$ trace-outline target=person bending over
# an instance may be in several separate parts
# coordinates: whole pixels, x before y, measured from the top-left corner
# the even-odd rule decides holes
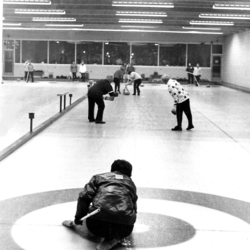
[[[129,71],[128,73],[130,78],[129,80],[129,84],[132,81],[134,81],[134,91],[133,95],[136,95],[136,91],[139,97],[140,94],[140,90],[139,86],[141,85],[142,79],[141,75],[138,73],[134,71]]]
[[[113,75],[107,75],[106,79],[100,80],[95,84],[91,87],[89,89],[87,94],[88,98],[88,116],[89,122],[93,122],[101,124],[104,124],[103,117],[103,113],[105,108],[105,104],[103,99],[103,95],[109,94],[111,98],[112,97],[117,97],[118,95],[119,94],[114,92],[111,84],[113,81]],[[97,104],[98,108],[96,119],[94,117],[94,112],[95,104]],[[105,99],[107,100],[107,96]]]
[[[111,171],[106,173],[97,174],[93,176],[80,193],[78,199],[76,212],[74,221],[64,221],[63,225],[70,227],[77,225],[82,225],[81,218],[94,211],[100,208],[100,212],[86,219],[86,225],[89,231],[96,236],[104,238],[96,247],[97,250],[108,250],[119,243],[120,243],[123,238],[127,237],[132,233],[137,216],[137,189],[131,178],[132,172],[132,165],[127,161],[118,159],[113,162],[111,166]]]
[[[184,112],[188,120],[188,125],[187,130],[190,130],[194,128],[192,120],[192,115],[191,111],[190,104],[189,94],[187,93],[179,82],[175,80],[170,78],[171,77],[166,74],[164,74],[161,78],[164,83],[167,84],[169,92],[174,99],[174,105],[176,105],[176,110],[177,124],[178,125],[171,129],[174,131],[181,131],[182,129],[182,120],[183,112]]]

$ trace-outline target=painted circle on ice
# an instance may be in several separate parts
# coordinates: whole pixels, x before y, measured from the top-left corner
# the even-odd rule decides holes
[[[168,246],[186,242],[185,244],[179,244],[185,248],[186,244],[192,245],[201,234],[202,230],[209,230],[214,229],[214,224],[221,225],[222,230],[239,230],[249,231],[250,219],[248,215],[250,210],[250,204],[246,202],[219,196],[201,193],[178,190],[161,189],[153,188],[138,188],[138,194],[139,198],[138,203],[138,217],[133,234],[130,237],[132,243],[138,248],[143,248],[152,249],[158,247]],[[8,245],[10,249],[21,250],[19,249],[35,250],[39,249],[39,245],[36,241],[36,248],[25,245],[19,243],[20,233],[17,229],[37,228],[40,230],[45,229],[47,232],[55,230],[59,230],[63,233],[71,236],[76,234],[69,233],[68,229],[61,226],[62,219],[72,219],[72,210],[74,214],[77,197],[81,189],[68,189],[32,194],[5,200],[0,202],[0,218],[4,225],[4,230],[1,231],[1,239],[4,239],[4,244]],[[50,220],[51,226],[48,226],[48,221],[44,221],[45,227],[39,220],[37,215],[47,213],[52,211],[63,216],[56,222]],[[83,245],[83,239],[88,238],[85,241],[88,246],[99,240],[83,235],[77,238]],[[206,217],[208,213],[212,216],[218,216],[212,220],[207,220],[206,225],[202,224],[202,218]],[[71,213],[58,213],[58,208],[67,207],[67,204],[71,204],[71,209],[65,209]],[[24,223],[27,218],[31,219],[34,216],[31,224]],[[26,245],[29,241],[31,245],[30,236],[27,234]],[[45,250],[56,249],[54,245],[47,249]],[[51,233],[50,237],[55,238],[55,234]],[[40,239],[44,241],[44,236],[40,235]],[[218,223],[218,218],[221,218],[221,223]],[[229,222],[233,221],[231,229]],[[227,241],[232,240],[227,237]],[[76,241],[70,249],[76,244]],[[228,222],[224,227],[225,222]],[[58,238],[60,234],[57,233]]]

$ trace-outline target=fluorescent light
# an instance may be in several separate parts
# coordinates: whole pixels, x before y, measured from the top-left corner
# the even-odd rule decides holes
[[[21,26],[21,23],[3,23],[3,26]]]
[[[173,3],[157,2],[147,2],[143,1],[137,2],[139,1],[134,2],[128,1],[113,1],[112,4],[112,6],[129,7],[148,7],[165,8],[174,8],[174,7]]]
[[[199,17],[202,18],[214,18],[218,19],[216,18],[225,19],[250,19],[250,15],[236,14],[200,14]]]
[[[220,9],[235,10],[250,10],[250,5],[236,4],[214,4],[213,7],[213,9]]]
[[[211,21],[191,21],[190,24],[195,25],[211,25],[226,26],[233,26],[234,24],[234,22],[227,22]]]
[[[117,11],[116,15],[125,16],[152,16],[167,17],[166,13],[164,12],[143,12],[127,11]]]
[[[85,25],[81,24],[47,24],[44,26],[51,27],[82,27]]]
[[[132,29],[126,29],[128,30],[122,29],[90,29],[72,28],[64,28],[60,29],[52,28],[28,28],[10,27],[3,27],[3,29],[8,30],[48,30],[67,31],[86,31],[101,32],[99,31],[106,32],[134,32],[157,33],[171,33],[190,34],[202,34],[219,35],[223,35],[223,32],[209,32],[191,31],[178,31],[154,30],[150,30]]]
[[[156,26],[147,26],[133,25],[121,25],[122,28],[159,28]]]
[[[65,22],[74,22],[77,20],[74,18],[54,18],[50,17],[52,18],[46,17],[33,17],[32,20],[35,21],[50,21]]]
[[[57,14],[62,15],[60,14],[65,14],[65,11],[63,10],[59,10],[43,9],[15,9],[15,13],[18,14]]]
[[[152,19],[120,19],[119,22],[128,23],[162,23],[162,20]]]
[[[51,5],[51,1],[49,0],[3,0],[3,4],[13,4],[17,5],[15,4],[28,5]]]
[[[212,28],[198,27],[182,27],[183,29],[192,30],[221,30],[221,28]]]

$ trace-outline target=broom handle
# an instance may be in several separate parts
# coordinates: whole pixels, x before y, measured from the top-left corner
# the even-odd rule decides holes
[[[100,212],[102,210],[99,208],[97,209],[83,217],[82,219],[81,217],[81,221],[83,221],[92,216]]]

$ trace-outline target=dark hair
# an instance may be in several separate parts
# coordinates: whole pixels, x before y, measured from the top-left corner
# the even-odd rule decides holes
[[[128,161],[124,160],[115,160],[111,166],[111,172],[119,171],[120,172],[123,174],[129,176],[127,177],[131,177],[132,173],[132,166]]]

